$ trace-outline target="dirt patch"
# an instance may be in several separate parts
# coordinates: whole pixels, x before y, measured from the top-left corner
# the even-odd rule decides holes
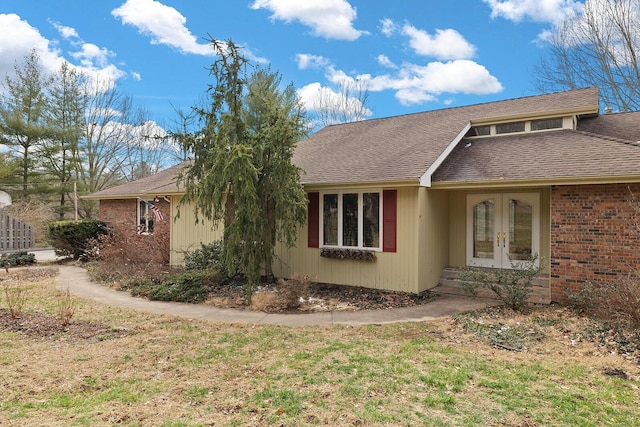
[[[116,329],[99,322],[78,321],[72,320],[73,312],[66,318],[32,307],[33,300],[39,291],[33,287],[40,283],[48,282],[52,283],[58,273],[57,267],[36,267],[11,269],[9,273],[0,276],[0,293],[4,299],[4,303],[12,306],[13,310],[6,308],[0,308],[0,330],[18,333],[33,338],[60,340],[101,341],[122,336],[128,333],[126,329]],[[57,308],[64,298],[71,298],[58,293]],[[73,302],[68,300],[71,305],[66,308],[74,311]]]
[[[24,313],[18,318],[14,318],[8,309],[0,309],[0,330],[10,331],[23,334],[31,337],[40,338],[82,340],[91,340],[102,341],[108,339],[116,338],[127,334],[127,331],[123,329],[115,329],[103,324],[78,321],[72,321],[64,325],[60,318],[46,313]]]

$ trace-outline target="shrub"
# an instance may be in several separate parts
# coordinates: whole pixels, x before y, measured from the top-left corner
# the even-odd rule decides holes
[[[104,222],[97,220],[85,220],[81,221],[59,221],[50,223],[48,229],[48,240],[55,249],[56,255],[63,256],[70,256],[76,259],[81,259],[85,253],[91,252],[96,241],[102,235],[107,234],[107,228]]]
[[[507,306],[513,310],[520,311],[527,305],[527,300],[532,290],[533,281],[544,267],[543,262],[536,263],[537,256],[535,256],[529,261],[516,262],[510,261],[512,269],[478,269],[471,267],[467,267],[463,269],[459,277],[463,282],[463,288],[470,294],[475,295],[478,287],[483,287],[488,289],[495,293],[498,298]]]
[[[168,227],[158,227],[153,235],[140,235],[133,232],[126,232],[120,229],[109,229],[108,234],[102,235],[97,240],[95,254],[100,261],[97,268],[91,269],[91,275],[94,280],[114,284],[121,287],[136,286],[130,282],[147,279],[158,280],[170,272],[169,262],[170,252]]]
[[[120,287],[121,290],[125,290],[129,291],[132,296],[139,297],[143,297],[148,298],[151,291],[161,283],[161,279],[141,278],[134,278],[129,280]]]
[[[36,263],[35,254],[24,251],[18,251],[18,252],[2,254],[0,257],[0,267],[4,268],[8,271],[9,267],[25,265],[28,265]]]
[[[70,322],[76,311],[76,305],[75,301],[72,297],[70,292],[68,289],[63,293],[61,294],[58,300],[57,305],[57,316],[61,322],[62,326],[68,326]]]
[[[234,257],[233,262],[232,271],[228,272],[224,258],[223,245],[223,241],[217,241],[207,244],[201,244],[201,248],[186,254],[184,258],[185,266],[185,270],[190,271],[202,271],[211,269],[225,274],[229,278],[233,278],[238,276],[240,271],[240,262],[238,257]]]
[[[18,284],[12,286],[8,283],[4,283],[3,287],[4,287],[5,300],[12,318],[17,319],[21,317],[27,300],[27,292],[25,287]]]
[[[569,297],[575,306],[581,309],[585,312],[606,321],[625,327],[629,327],[633,329],[640,329],[640,278],[635,275],[629,275],[618,283],[604,284],[598,286],[591,283],[585,283],[581,288],[579,292],[575,294],[569,294]]]
[[[148,294],[148,298],[152,300],[171,301],[191,303],[200,303],[207,299],[211,287],[216,282],[217,276],[206,272],[197,272],[191,271],[179,275],[167,277],[160,283],[149,290]]]

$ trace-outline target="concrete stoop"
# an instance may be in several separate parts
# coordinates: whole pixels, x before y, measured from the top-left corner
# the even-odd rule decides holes
[[[463,281],[459,279],[460,268],[447,267],[443,270],[442,275],[437,286],[431,289],[432,292],[444,295],[469,295],[464,290],[463,286]],[[530,303],[541,304],[550,304],[551,300],[550,289],[550,279],[548,275],[540,275],[534,280],[532,292],[530,294],[528,300]],[[477,288],[477,298],[498,299],[496,295],[491,290],[484,288]]]

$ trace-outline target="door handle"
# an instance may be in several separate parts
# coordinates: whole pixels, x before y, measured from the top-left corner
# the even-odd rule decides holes
[[[503,247],[506,247],[506,232],[503,231],[502,233]]]

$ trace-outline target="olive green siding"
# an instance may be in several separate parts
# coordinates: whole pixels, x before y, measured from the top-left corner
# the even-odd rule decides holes
[[[376,261],[343,260],[320,257],[321,248],[307,248],[307,227],[303,226],[298,231],[298,246],[289,249],[280,245],[277,249],[273,269],[274,274],[281,277],[308,276],[312,281],[411,292],[419,292],[421,286],[418,273],[419,233],[419,216],[418,187],[397,189],[397,252],[376,252]]]
[[[174,221],[171,225],[171,234],[170,245],[171,249],[170,260],[171,265],[183,265],[184,253],[201,247],[201,243],[206,244],[223,238],[223,225],[215,226],[210,222],[200,217],[200,221],[196,224],[195,214],[192,204],[179,205],[180,196],[173,196],[171,199],[171,217]]]

